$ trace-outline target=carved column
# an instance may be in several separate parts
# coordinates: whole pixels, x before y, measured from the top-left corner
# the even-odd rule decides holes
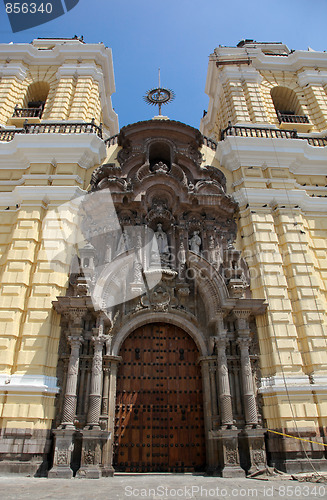
[[[251,462],[251,466],[248,474],[260,469],[266,468],[266,458],[264,438],[264,429],[258,427],[258,417],[253,378],[252,368],[249,350],[251,340],[248,319],[249,315],[249,311],[234,311],[237,321],[237,328],[239,337],[237,341],[240,349],[241,357],[241,370],[242,376],[243,396],[245,415],[245,429],[243,433],[246,441]]]
[[[99,422],[101,410],[102,384],[102,354],[104,342],[105,340],[103,336],[92,337],[94,348],[94,352],[92,365],[91,384],[91,388],[89,398],[89,404],[87,420],[87,427],[90,429],[95,428],[99,428]]]
[[[238,338],[237,342],[239,346],[241,355],[241,367],[243,391],[243,396],[245,415],[246,428],[255,428],[258,424],[258,418],[253,380],[253,375],[249,351],[249,347],[251,342],[248,318],[249,316],[249,311],[239,311],[235,310],[234,313],[237,319],[237,328]]]
[[[252,428],[258,426],[258,418],[253,382],[253,377],[250,357],[249,352],[249,346],[251,342],[251,339],[247,337],[242,337],[237,340],[241,353],[241,367],[243,387],[243,395],[245,412],[245,416],[246,428]]]
[[[217,322],[217,335],[214,340],[217,350],[217,368],[219,388],[219,401],[221,420],[221,429],[234,428],[234,423],[232,407],[232,402],[229,379],[226,351],[227,340],[226,335],[226,331],[224,328],[224,320],[223,322],[224,313],[222,312],[218,315]]]
[[[217,434],[223,468],[221,473],[223,477],[244,477],[244,471],[240,466],[240,462],[238,448],[238,431],[234,424],[232,405],[232,400],[230,388],[228,368],[226,352],[227,340],[227,332],[224,326],[224,313],[223,311],[218,314],[217,321],[217,336],[213,338],[217,349],[217,367],[219,391],[219,403],[221,419],[221,424],[220,429]]]
[[[103,368],[104,376],[103,390],[102,403],[102,414],[106,416],[108,415],[109,392],[109,387],[110,367],[110,362],[105,355],[104,360],[104,364]]]
[[[83,339],[81,338],[82,328],[74,328],[74,335],[70,335],[68,338],[71,346],[71,352],[68,365],[66,389],[63,407],[63,413],[61,425],[61,428],[71,429],[75,429],[74,422],[76,413],[77,393],[77,387],[79,364],[79,357],[80,347]]]

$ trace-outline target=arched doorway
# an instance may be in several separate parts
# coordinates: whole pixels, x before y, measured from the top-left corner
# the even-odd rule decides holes
[[[140,327],[125,339],[120,351],[123,361],[118,371],[117,384],[114,466],[117,471],[136,472],[188,472],[205,470],[205,441],[203,415],[203,404],[201,370],[197,363],[199,352],[192,338],[181,329],[171,324],[155,323]]]

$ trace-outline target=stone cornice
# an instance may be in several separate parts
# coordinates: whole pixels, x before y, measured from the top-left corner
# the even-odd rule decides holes
[[[282,189],[254,188],[241,188],[233,193],[233,197],[241,207],[247,204],[257,204],[262,206],[264,204],[280,204],[291,207],[298,206],[305,212],[322,212],[327,214],[327,198],[310,197],[305,190],[294,189],[296,190]]]
[[[0,392],[15,393],[23,393],[42,394],[46,393],[54,395],[58,393],[59,389],[57,385],[57,378],[43,375],[38,375],[16,374],[12,375],[6,374],[0,374]]]
[[[101,163],[106,158],[106,148],[104,142],[94,134],[69,134],[46,133],[42,134],[16,134],[11,142],[0,143],[0,169],[27,169],[31,163],[68,163],[79,164],[82,168],[89,169]]]
[[[273,168],[288,168],[292,173],[302,175],[307,175],[310,171],[310,175],[326,175],[327,148],[311,146],[306,140],[297,139],[245,137],[227,136],[224,140],[218,143],[216,156],[222,166],[231,171],[236,170],[241,166],[263,166]]]
[[[36,186],[16,186],[14,190],[10,192],[1,192],[1,206],[12,206],[24,204],[27,202],[34,202],[45,203],[69,201],[85,194],[87,192],[76,186],[41,186],[41,189],[36,189]]]
[[[326,394],[327,392],[326,377],[315,377],[316,384],[311,384],[308,375],[303,375],[301,376],[286,376],[285,378],[276,376],[268,377],[263,377],[261,380],[261,386],[258,391],[264,396],[276,395],[279,394],[285,396],[286,393],[291,394],[296,397],[296,395],[310,394],[311,395],[313,391]]]

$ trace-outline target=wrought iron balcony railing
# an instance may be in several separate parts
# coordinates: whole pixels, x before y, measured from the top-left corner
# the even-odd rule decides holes
[[[42,116],[43,110],[43,106],[42,106],[35,108],[20,108],[16,106],[14,110],[13,117],[14,118],[41,118]]]
[[[16,134],[40,134],[47,133],[70,134],[76,134],[93,133],[102,139],[102,126],[97,126],[92,119],[92,122],[88,123],[75,122],[63,123],[41,123],[37,124],[29,123],[24,123],[23,128],[20,128],[8,130],[0,130],[0,141],[8,142],[12,140]]]
[[[297,130],[284,130],[272,128],[256,127],[237,126],[233,126],[230,124],[227,128],[221,131],[221,140],[223,140],[229,136],[247,137],[268,138],[277,139],[281,138],[292,139],[299,139],[306,140],[311,146],[326,147],[327,145],[327,137],[319,137],[305,136],[303,135],[299,136]]]
[[[278,111],[277,112],[277,116],[280,123],[302,124],[310,124],[309,118],[305,115],[297,115],[290,113],[285,113]]]

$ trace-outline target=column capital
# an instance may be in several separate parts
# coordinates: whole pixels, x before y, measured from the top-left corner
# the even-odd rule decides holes
[[[233,313],[237,320],[238,319],[248,319],[251,314],[252,311],[250,310],[239,310],[235,309],[234,308]]]
[[[248,336],[242,336],[237,339],[237,343],[242,351],[243,348],[244,349],[249,349],[252,339]]]
[[[225,330],[225,332],[221,334],[214,337],[213,338],[214,342],[218,349],[221,348],[225,349],[227,344],[227,333]]]
[[[233,313],[236,318],[237,327],[239,334],[242,333],[248,335],[249,333],[249,319],[251,312],[251,310],[234,310]]]
[[[75,308],[70,308],[62,313],[65,319],[72,323],[74,327],[81,327],[82,323],[82,321],[87,312],[87,308],[85,307],[73,307]]]
[[[67,338],[70,344],[72,349],[75,348],[80,347],[83,341],[83,337],[80,334],[80,332],[76,333],[74,333],[68,336]]]
[[[216,330],[218,335],[225,334],[226,332],[225,326],[224,323],[224,319],[228,312],[228,311],[223,310],[219,310],[216,312],[215,319],[216,320],[215,322]]]
[[[100,350],[101,347],[101,350],[105,342],[106,341],[105,336],[101,335],[95,335],[93,336],[92,337],[92,342],[94,346],[95,350]]]

